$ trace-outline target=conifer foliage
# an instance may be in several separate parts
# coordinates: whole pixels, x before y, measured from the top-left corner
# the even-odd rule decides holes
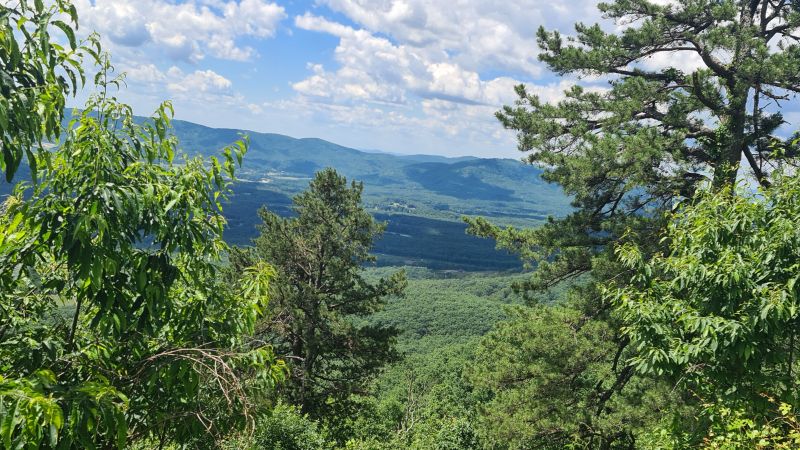
[[[622,31],[609,32],[599,25],[576,24],[574,35],[566,36],[539,28],[540,59],[558,74],[607,79],[608,86],[574,87],[564,92],[564,100],[548,104],[519,85],[517,104],[504,107],[497,115],[504,127],[516,131],[520,150],[527,153],[527,160],[547,168],[543,177],[562,186],[573,197],[577,212],[535,231],[505,233],[483,221],[473,221],[473,232],[499,238],[501,246],[523,250],[523,256],[540,262],[551,260],[538,280],[545,283],[591,270],[593,256],[605,243],[612,242],[629,226],[646,227],[635,223],[653,211],[670,207],[676,199],[691,197],[699,183],[708,181],[718,188],[732,186],[738,176],[752,176],[767,187],[771,170],[793,162],[798,149],[791,139],[781,139],[775,132],[784,120],[779,108],[800,90],[800,45],[796,37],[800,24],[800,14],[796,2],[785,0],[693,0],[677,2],[658,2],[650,0],[617,0],[597,5]]]
[[[364,264],[375,260],[370,251],[373,243],[384,229],[385,224],[377,223],[361,204],[362,183],[350,183],[333,169],[326,169],[317,173],[307,190],[293,198],[295,217],[281,217],[265,209],[260,212],[263,223],[260,227],[261,232],[249,257],[266,262],[275,267],[277,272],[272,288],[270,321],[265,324],[264,336],[287,361],[291,369],[291,377],[286,389],[288,399],[314,417],[331,417],[332,412],[338,412],[342,418],[346,416],[349,396],[363,391],[367,382],[382,365],[396,358],[393,346],[395,330],[377,325],[362,325],[358,321],[381,308],[389,296],[401,294],[406,284],[404,272],[398,272],[374,282],[365,279],[362,272]]]

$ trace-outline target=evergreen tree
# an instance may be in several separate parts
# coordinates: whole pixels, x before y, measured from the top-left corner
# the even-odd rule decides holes
[[[516,131],[520,150],[527,153],[527,162],[545,167],[544,179],[560,184],[573,199],[574,212],[563,218],[550,220],[541,228],[525,230],[496,227],[484,219],[468,219],[471,233],[496,239],[499,247],[518,252],[535,270],[531,279],[516,286],[524,292],[545,289],[566,280],[589,274],[569,303],[586,318],[606,322],[615,333],[607,338],[616,343],[599,356],[614,369],[584,396],[604,398],[620,393],[636,374],[627,364],[615,364],[636,357],[636,347],[629,345],[630,337],[620,331],[623,324],[610,314],[613,305],[605,299],[601,286],[610,279],[624,284],[632,272],[615,257],[614,248],[622,240],[635,242],[644,260],[663,249],[661,234],[666,224],[663,214],[675,204],[692,196],[703,183],[725,193],[739,178],[750,177],[767,187],[774,169],[795,163],[797,148],[792,140],[781,140],[776,133],[783,120],[780,107],[800,90],[800,47],[795,36],[800,26],[800,13],[795,2],[783,0],[693,0],[678,2],[643,0],[616,0],[598,4],[605,17],[615,22],[615,31],[609,32],[599,25],[576,24],[574,36],[565,38],[559,33],[539,28],[540,59],[558,74],[607,80],[609,86],[571,87],[560,102],[546,103],[519,85],[517,104],[505,107],[496,115],[505,128]],[[668,67],[654,68],[651,58],[697,62],[693,68]],[[594,413],[599,417],[606,413],[600,408]]]
[[[511,320],[501,324],[484,338],[476,353],[475,364],[470,366],[471,378],[478,392],[484,392],[487,399],[482,405],[482,430],[490,447],[519,450],[533,448],[541,449],[580,448],[633,448],[640,433],[649,431],[662,423],[669,422],[660,408],[669,403],[674,410],[679,407],[679,395],[670,394],[669,386],[659,385],[649,380],[639,380],[626,388],[622,395],[599,395],[597,384],[613,377],[617,366],[624,366],[626,362],[606,357],[615,352],[614,331],[605,321],[586,320],[581,311],[559,305],[539,306],[532,308],[519,307],[512,310]]]
[[[270,308],[271,320],[265,324],[265,334],[280,355],[284,356],[291,368],[291,378],[285,392],[288,399],[314,418],[331,418],[333,410],[343,415],[349,395],[362,392],[366,382],[384,364],[397,356],[392,346],[395,334],[393,329],[377,326],[360,325],[358,319],[379,310],[388,296],[401,294],[405,286],[405,276],[401,271],[374,283],[368,282],[362,275],[362,266],[375,258],[368,253],[385,226],[376,222],[361,204],[362,184],[353,182],[348,186],[347,180],[330,168],[317,173],[307,190],[293,198],[295,217],[285,218],[263,209],[259,212],[263,220],[252,256],[267,262],[276,268],[277,274],[273,284]]]
[[[598,5],[606,17],[625,29],[611,34],[598,25],[577,24],[575,36],[565,39],[558,33],[539,28],[540,59],[560,75],[608,77],[609,88],[588,89],[577,85],[565,92],[565,98],[554,104],[545,103],[518,86],[519,101],[513,106],[506,106],[496,115],[505,127],[518,132],[519,150],[528,153],[528,162],[545,166],[544,178],[561,185],[574,199],[575,213],[533,232],[505,233],[484,221],[473,221],[473,232],[499,238],[501,245],[516,249],[523,246],[523,256],[541,262],[554,255],[555,264],[545,264],[539,275],[545,284],[592,269],[592,256],[629,227],[652,228],[652,224],[635,224],[641,217],[670,206],[677,199],[690,197],[700,182],[708,180],[718,187],[731,186],[739,173],[752,175],[763,185],[768,185],[771,168],[792,163],[798,150],[791,140],[782,140],[774,134],[783,121],[780,106],[800,90],[800,47],[795,36],[800,28],[800,11],[795,2],[784,0],[696,0],[666,3],[649,0],[617,0]],[[672,60],[696,60],[698,67],[689,71],[673,66],[648,70],[649,57],[665,55]],[[747,171],[739,167],[744,158]]]

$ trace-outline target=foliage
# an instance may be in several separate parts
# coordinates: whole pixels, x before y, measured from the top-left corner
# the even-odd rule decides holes
[[[260,212],[263,221],[261,236],[254,241],[255,247],[249,252],[239,254],[239,260],[256,259],[273,264],[277,271],[272,291],[269,322],[264,324],[263,338],[274,344],[276,351],[290,362],[291,378],[283,392],[286,398],[314,418],[333,417],[332,411],[344,417],[351,394],[358,393],[383,364],[396,358],[392,345],[396,331],[387,327],[356,324],[356,320],[380,309],[388,296],[400,294],[406,284],[402,271],[372,283],[365,280],[361,273],[361,265],[375,259],[369,253],[373,242],[385,225],[376,223],[361,204],[362,185],[354,182],[348,186],[347,180],[330,168],[318,173],[307,190],[294,198],[295,218],[283,218],[264,209]]]
[[[658,427],[643,433],[640,437],[639,442],[643,448],[668,449],[699,448],[721,450],[752,449],[792,449],[800,446],[800,426],[796,412],[792,406],[765,395],[765,399],[770,405],[770,419],[766,421],[762,418],[755,419],[743,409],[736,409],[713,402],[701,404],[705,415],[711,419],[693,435],[690,429],[674,427]]]
[[[169,136],[171,105],[163,104],[149,122],[137,126],[130,108],[117,102],[108,92],[120,80],[107,78],[113,69],[105,61],[96,80],[102,91],[89,99],[85,109],[63,132],[63,140],[35,167],[38,184],[26,189],[22,184],[5,204],[0,223],[0,404],[3,417],[1,433],[4,447],[110,448],[141,439],[180,443],[201,440],[208,444],[231,428],[251,424],[256,394],[268,393],[284,373],[268,347],[252,347],[246,340],[266,306],[270,269],[262,264],[248,268],[240,284],[230,286],[218,282],[220,256],[227,248],[221,237],[224,224],[220,203],[247,145],[242,141],[225,149],[223,162],[212,158],[210,168],[199,158],[175,161],[177,141]],[[41,117],[59,114],[52,110]]]
[[[617,313],[624,325],[624,332],[638,352],[630,361],[639,373],[680,376],[680,384],[703,398],[715,399],[715,404],[758,421],[768,420],[770,405],[762,394],[771,393],[791,405],[797,405],[797,381],[796,338],[798,319],[798,293],[796,285],[800,244],[797,233],[800,222],[800,178],[776,176],[774,185],[757,193],[742,190],[736,195],[715,195],[707,191],[672,216],[665,238],[669,250],[646,261],[633,243],[619,247],[620,258],[635,272],[632,285],[620,287],[613,292]]]
[[[347,424],[348,448],[375,449],[487,448],[480,427],[482,404],[490,398],[476,391],[470,374],[478,370],[475,353],[482,336],[508,318],[505,308],[510,305],[523,303],[523,299],[509,287],[512,282],[526,279],[526,274],[469,274],[405,267],[410,280],[402,298],[391,298],[384,309],[370,316],[369,322],[389,324],[402,331],[398,338],[398,347],[403,353],[404,359],[388,366],[376,379],[370,389],[371,396],[358,401],[359,415]],[[390,268],[367,269],[365,276],[369,279],[377,279],[393,272]],[[557,291],[540,298],[544,302],[551,302],[550,295],[559,296]]]
[[[85,56],[98,57],[99,46],[94,35],[81,42],[76,40],[77,14],[74,6],[68,0],[56,0],[47,4],[40,0],[20,0],[0,4],[0,148],[2,155],[0,166],[8,183],[12,180],[23,160],[26,156],[35,176],[41,158],[47,156],[43,141],[56,139],[59,135],[67,97],[76,93],[86,82],[82,65]],[[57,42],[67,39],[67,48]]]
[[[616,25],[611,32],[598,25],[577,24],[571,38],[539,28],[540,59],[559,75],[592,76],[608,82],[608,86],[571,87],[560,101],[548,104],[519,85],[517,104],[506,106],[496,114],[503,126],[517,132],[518,146],[529,162],[544,168],[544,179],[559,184],[573,199],[574,213],[534,229],[501,228],[484,219],[468,219],[471,233],[496,239],[498,247],[518,252],[535,271],[532,278],[518,287],[523,290],[538,290],[587,273],[591,277],[581,291],[581,315],[607,321],[620,354],[637,352],[621,334],[617,317],[607,314],[613,305],[592,299],[602,298],[601,285],[610,280],[623,285],[631,274],[614,253],[614,246],[623,236],[635,242],[644,261],[664,248],[659,236],[666,224],[663,213],[707,183],[717,192],[733,185],[738,177],[751,176],[763,186],[769,186],[773,168],[794,163],[797,144],[774,134],[782,121],[779,105],[772,104],[800,91],[800,46],[791,36],[800,26],[800,14],[793,2],[761,0],[694,0],[686,2],[658,2],[650,0],[612,0],[597,6]],[[648,58],[675,54],[698,59],[698,68],[683,70],[673,66],[657,67]],[[627,366],[620,364],[606,383],[616,387]],[[565,392],[564,402],[577,402]],[[739,170],[743,159],[749,171]],[[602,420],[603,410],[597,410],[598,420]]]
[[[230,440],[223,445],[223,449],[238,450],[250,449],[255,450],[323,450],[333,448],[333,443],[328,440],[326,433],[318,424],[299,412],[298,408],[278,403],[267,416],[260,418],[256,423],[255,432],[251,435]]]
[[[399,330],[398,349],[408,353],[429,353],[440,347],[469,341],[488,332],[497,322],[507,319],[502,306],[512,302],[521,302],[520,297],[515,295],[509,286],[513,280],[524,279],[525,275],[467,274],[452,275],[448,278],[433,279],[435,273],[428,272],[427,278],[410,279],[402,297],[390,298],[385,307],[368,318],[368,323],[393,327]],[[386,274],[391,270],[382,268],[369,270],[366,275],[373,279],[375,273]]]
[[[143,122],[109,93],[118,83],[94,36],[76,42],[77,17],[69,2],[20,1],[17,6],[0,5],[0,166],[10,182],[27,158],[33,184],[19,183],[0,213],[0,443],[3,448],[196,447],[295,449],[346,449],[709,448],[793,448],[799,446],[797,353],[800,178],[780,169],[795,163],[797,142],[775,136],[782,119],[779,102],[800,91],[800,15],[794,2],[769,0],[611,1],[598,7],[618,25],[615,32],[578,23],[574,38],[539,29],[540,58],[560,75],[600,76],[610,87],[572,87],[561,102],[548,104],[518,86],[519,101],[496,114],[504,127],[517,131],[520,149],[572,198],[575,210],[536,229],[501,228],[484,219],[466,219],[470,233],[495,239],[499,248],[519,253],[534,274],[470,275],[414,269],[408,288],[404,273],[385,268],[364,270],[383,251],[382,261],[466,268],[513,267],[503,254],[472,261],[485,248],[454,237],[465,225],[437,220],[484,212],[509,222],[543,219],[543,211],[566,212],[561,202],[518,198],[524,188],[542,188],[535,171],[529,180],[509,161],[367,155],[321,142],[260,135],[264,149],[258,169],[286,182],[281,193],[265,193],[255,184],[240,184],[239,191],[253,196],[233,204],[236,214],[269,197],[254,247],[227,253],[222,212],[248,141],[225,146],[222,159],[190,157],[193,142],[230,143],[234,130],[211,133],[185,123],[171,130],[171,105],[165,104]],[[64,126],[65,99],[85,84],[82,65],[87,55],[102,66],[95,82],[102,90]],[[344,155],[342,164],[377,187],[364,201],[364,187],[327,168],[317,173],[305,191],[288,200],[331,155]],[[645,59],[664,53],[690,54],[701,62],[697,69],[656,68]],[[319,150],[301,161],[287,151],[305,146]],[[410,185],[425,193],[412,201],[396,192]],[[762,187],[756,193],[735,183],[750,176]],[[509,212],[518,204],[539,205],[530,214]],[[387,227],[375,218],[392,221],[389,236],[374,245]],[[251,223],[240,219],[234,237]],[[189,136],[180,151],[175,135]]]
[[[409,355],[406,359],[391,366],[376,380],[373,397],[362,400],[359,406],[362,413],[350,425],[351,433],[347,448],[372,449],[473,449],[482,448],[473,424],[479,399],[473,393],[472,388],[464,374],[470,360],[474,342],[472,341],[431,349],[427,352]]]
[[[714,449],[737,449],[744,448],[767,449],[788,449],[797,448],[800,443],[800,424],[792,406],[786,403],[779,403],[772,398],[766,397],[776,411],[771,414],[774,418],[766,422],[749,418],[743,410],[733,410],[727,407],[716,405],[707,405],[710,409],[709,414],[715,418],[702,442],[703,448]]]
[[[615,366],[624,366],[625,355],[618,353],[614,330],[604,321],[587,318],[577,309],[567,306],[538,306],[531,308],[519,307],[514,309],[511,320],[501,324],[482,340],[470,372],[470,380],[478,391],[489,397],[480,407],[481,432],[490,448],[524,449],[529,448],[630,448],[636,441],[637,433],[658,423],[663,413],[658,411],[671,401],[678,405],[679,399],[673,398],[659,385],[639,379],[631,379],[631,370],[624,370],[617,377]]]
[[[482,220],[471,221],[473,233],[498,239],[499,246],[510,249],[521,248],[522,256],[543,265],[531,287],[535,288],[593,269],[593,255],[603,251],[627,229],[658,230],[644,219],[678,199],[691,196],[699,182],[710,177],[716,186],[731,185],[744,156],[757,180],[768,185],[768,166],[792,161],[795,144],[780,140],[771,133],[783,122],[780,112],[764,114],[765,102],[785,98],[786,93],[800,90],[797,68],[800,64],[800,47],[790,36],[800,25],[800,14],[790,2],[728,0],[661,3],[648,0],[616,0],[598,5],[607,18],[628,24],[620,34],[607,33],[598,25],[576,24],[576,36],[566,40],[557,32],[538,31],[541,59],[559,74],[610,76],[610,89],[588,89],[577,86],[565,92],[566,98],[555,104],[545,103],[519,86],[517,105],[504,107],[497,115],[504,127],[517,131],[520,151],[529,152],[528,161],[546,167],[543,178],[561,185],[573,198],[577,211],[563,220],[552,220],[538,230],[501,230]],[[652,55],[677,53],[700,58],[703,64],[690,74],[673,67],[647,70],[641,66]]]

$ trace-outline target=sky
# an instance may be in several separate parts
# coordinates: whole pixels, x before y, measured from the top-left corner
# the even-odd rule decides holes
[[[514,133],[503,129],[493,115],[502,105],[515,102],[514,85],[522,83],[545,100],[554,101],[576,80],[557,77],[538,61],[535,34],[540,25],[570,34],[576,21],[603,22],[593,0],[76,0],[82,33],[96,29],[117,70],[126,73],[127,87],[118,95],[142,115],[150,114],[162,100],[172,99],[177,117],[205,125],[285,134],[296,137],[318,137],[353,148],[411,154],[422,153],[450,156],[518,157]],[[697,62],[684,56],[664,63],[691,66]]]

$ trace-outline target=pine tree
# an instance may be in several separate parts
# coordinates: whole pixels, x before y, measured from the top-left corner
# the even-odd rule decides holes
[[[276,352],[285,357],[292,371],[286,394],[289,400],[314,417],[331,417],[334,410],[341,412],[351,394],[363,391],[365,383],[382,365],[396,357],[392,344],[396,331],[386,327],[360,325],[358,319],[379,310],[388,296],[400,294],[405,286],[405,277],[402,271],[373,283],[363,277],[362,266],[375,259],[370,253],[373,241],[382,233],[385,225],[376,222],[361,204],[362,184],[353,182],[348,186],[347,180],[331,168],[318,173],[307,190],[293,198],[295,217],[284,218],[263,208],[260,213],[263,223],[252,257],[262,259],[275,267],[278,272],[273,284],[270,308],[272,318],[266,326],[265,336],[274,344]]]
[[[496,239],[499,247],[517,251],[535,270],[531,279],[517,287],[524,291],[541,290],[583,275],[568,304],[589,321],[605,321],[615,333],[608,337],[615,345],[598,357],[615,368],[581,398],[575,393],[562,401],[579,403],[625,395],[626,386],[635,385],[638,375],[625,361],[635,359],[636,352],[601,288],[610,280],[626,285],[632,272],[619,261],[613,251],[622,242],[634,243],[645,261],[664,248],[661,240],[666,224],[663,213],[695,194],[699,187],[708,186],[720,193],[733,193],[737,180],[748,178],[769,187],[774,170],[796,163],[797,147],[793,140],[780,138],[779,127],[785,122],[780,109],[800,91],[800,44],[796,37],[800,22],[798,2],[783,0],[689,0],[685,1],[617,0],[598,4],[605,17],[615,22],[614,32],[597,25],[576,24],[574,36],[564,38],[560,33],[539,28],[540,59],[559,75],[590,79],[565,91],[562,101],[547,104],[522,86],[517,87],[518,101],[496,113],[503,127],[517,132],[519,149],[527,154],[527,162],[545,167],[544,179],[561,185],[573,199],[574,212],[563,218],[553,218],[540,228],[524,230],[497,227],[484,219],[468,219],[471,233]],[[691,65],[657,67],[654,61],[687,62]],[[602,408],[587,413],[601,418],[608,413]]]
[[[557,254],[555,265],[547,264],[539,279],[546,284],[591,270],[591,256],[645,216],[669,207],[677,200],[690,197],[701,182],[710,182],[718,188],[732,185],[738,177],[751,176],[767,187],[772,169],[792,163],[798,152],[791,139],[783,140],[775,133],[784,122],[781,107],[800,91],[800,44],[796,35],[800,25],[800,7],[788,0],[694,0],[668,3],[645,0],[618,0],[598,5],[607,18],[614,20],[621,32],[607,32],[599,25],[576,24],[574,36],[565,39],[560,33],[539,28],[540,59],[560,75],[607,77],[610,86],[591,89],[577,85],[566,91],[562,101],[547,104],[519,85],[517,103],[496,113],[503,126],[517,132],[520,151],[527,152],[527,161],[547,168],[543,177],[562,186],[574,199],[575,213],[534,232],[504,233],[483,221],[473,221],[474,233],[500,238],[501,245],[518,249],[522,246],[527,258],[544,262]],[[664,55],[671,61],[697,61],[697,69],[688,70],[673,66],[651,69],[650,58]]]

